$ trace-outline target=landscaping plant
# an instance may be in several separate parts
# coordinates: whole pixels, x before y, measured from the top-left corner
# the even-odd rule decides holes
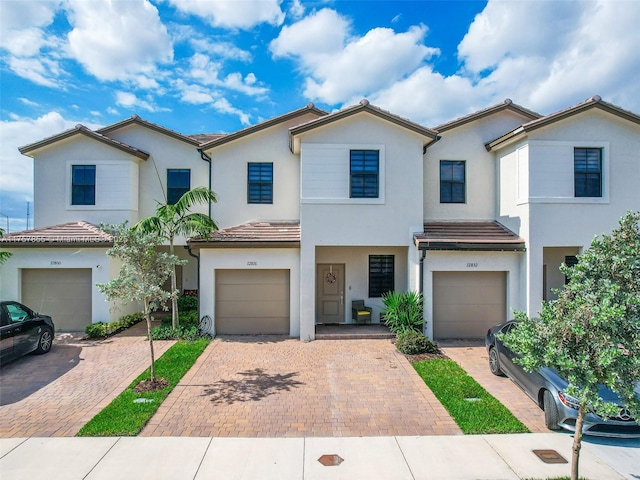
[[[437,345],[422,333],[414,330],[407,330],[397,335],[396,348],[402,353],[407,355],[430,354],[434,354],[441,353]]]
[[[401,292],[390,291],[382,295],[382,299],[384,306],[382,313],[385,325],[396,335],[408,330],[412,330],[423,333],[423,297],[421,293],[413,291]]]
[[[156,235],[162,240],[169,241],[169,254],[174,256],[174,238],[179,235],[188,236],[194,235],[207,236],[218,228],[216,224],[207,214],[189,212],[194,205],[216,202],[216,193],[205,187],[197,187],[184,193],[175,204],[165,203],[158,203],[155,215],[141,220],[132,228],[143,233]],[[171,279],[172,325],[175,329],[179,324],[179,319],[178,315],[179,309],[177,298],[175,265],[171,271]]]
[[[579,457],[585,413],[593,411],[604,417],[615,417],[619,412],[619,407],[600,398],[598,392],[602,384],[616,393],[635,418],[640,418],[640,403],[634,390],[640,374],[640,212],[628,212],[612,233],[593,240],[589,248],[578,256],[578,264],[572,267],[563,264],[561,270],[569,280],[568,284],[557,292],[557,300],[544,303],[539,320],[528,318],[522,311],[515,316],[522,322],[503,337],[505,345],[522,357],[519,361],[527,371],[534,371],[543,366],[555,368],[570,384],[565,393],[573,398],[578,410],[573,446],[571,473],[572,480],[578,479]]]
[[[106,253],[111,257],[115,257],[123,262],[118,277],[105,284],[97,284],[98,289],[105,294],[108,300],[119,299],[124,303],[131,302],[142,302],[144,306],[144,316],[146,320],[150,351],[150,381],[153,385],[156,381],[153,342],[151,331],[151,311],[162,308],[166,310],[167,301],[175,297],[175,293],[170,293],[163,290],[162,285],[174,269],[175,265],[184,264],[176,256],[158,251],[158,237],[154,234],[127,228],[125,224],[109,227],[114,238],[114,245]]]

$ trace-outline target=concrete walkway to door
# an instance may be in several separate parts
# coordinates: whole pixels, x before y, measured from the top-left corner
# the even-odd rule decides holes
[[[326,340],[307,342],[280,336],[221,336],[214,340],[166,400],[142,432],[141,436],[244,437],[315,437],[444,435],[461,434],[460,430],[408,362],[388,339]]]

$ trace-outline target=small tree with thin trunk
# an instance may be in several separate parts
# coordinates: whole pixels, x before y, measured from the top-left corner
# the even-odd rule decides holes
[[[557,293],[559,299],[544,303],[539,320],[531,319],[521,312],[515,315],[521,322],[504,337],[504,344],[521,356],[520,362],[526,370],[532,371],[544,366],[556,369],[569,383],[565,393],[574,398],[578,408],[572,454],[571,479],[578,480],[579,458],[585,414],[593,411],[606,418],[614,417],[619,414],[619,407],[598,397],[601,384],[613,390],[635,418],[640,419],[640,402],[634,389],[638,387],[640,376],[640,213],[629,213],[620,222],[619,227],[610,234],[594,239],[589,249],[578,257],[578,264],[572,267],[562,264],[561,271],[569,278],[569,283]]]
[[[158,241],[156,235],[143,232],[128,228],[124,224],[117,226],[101,227],[112,232],[114,239],[114,245],[106,253],[111,257],[115,257],[123,262],[118,277],[107,283],[97,285],[98,289],[105,294],[108,300],[118,299],[125,304],[129,302],[142,302],[144,306],[144,317],[146,321],[151,363],[150,370],[150,380],[153,385],[156,381],[155,374],[155,362],[153,344],[151,332],[151,311],[161,308],[166,309],[166,303],[175,295],[164,290],[162,286],[175,266],[185,262],[173,255],[157,251]]]
[[[0,251],[0,264],[1,264],[8,260],[12,255],[10,252]],[[0,228],[0,237],[2,237],[4,233],[4,230]]]
[[[216,196],[213,191],[205,187],[197,187],[184,193],[175,204],[159,203],[154,216],[148,217],[139,221],[133,228],[146,233],[153,233],[161,239],[169,241],[169,254],[174,255],[174,238],[179,235],[187,236],[194,235],[207,236],[218,228],[216,224],[208,215],[189,211],[194,205],[216,202]],[[178,314],[177,295],[172,295],[172,326],[175,330],[178,326]],[[171,273],[171,292],[176,294],[176,274],[174,266]]]

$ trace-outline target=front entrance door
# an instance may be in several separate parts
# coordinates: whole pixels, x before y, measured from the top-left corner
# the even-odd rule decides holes
[[[316,323],[342,323],[345,321],[344,308],[344,303],[345,264],[317,264],[316,291],[317,291],[316,306]]]

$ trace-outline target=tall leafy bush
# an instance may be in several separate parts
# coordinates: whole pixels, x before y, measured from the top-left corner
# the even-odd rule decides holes
[[[401,292],[392,291],[382,295],[384,307],[382,311],[385,325],[395,334],[399,334],[408,330],[412,330],[417,332],[422,333],[423,329],[423,297],[421,293],[413,291]]]

